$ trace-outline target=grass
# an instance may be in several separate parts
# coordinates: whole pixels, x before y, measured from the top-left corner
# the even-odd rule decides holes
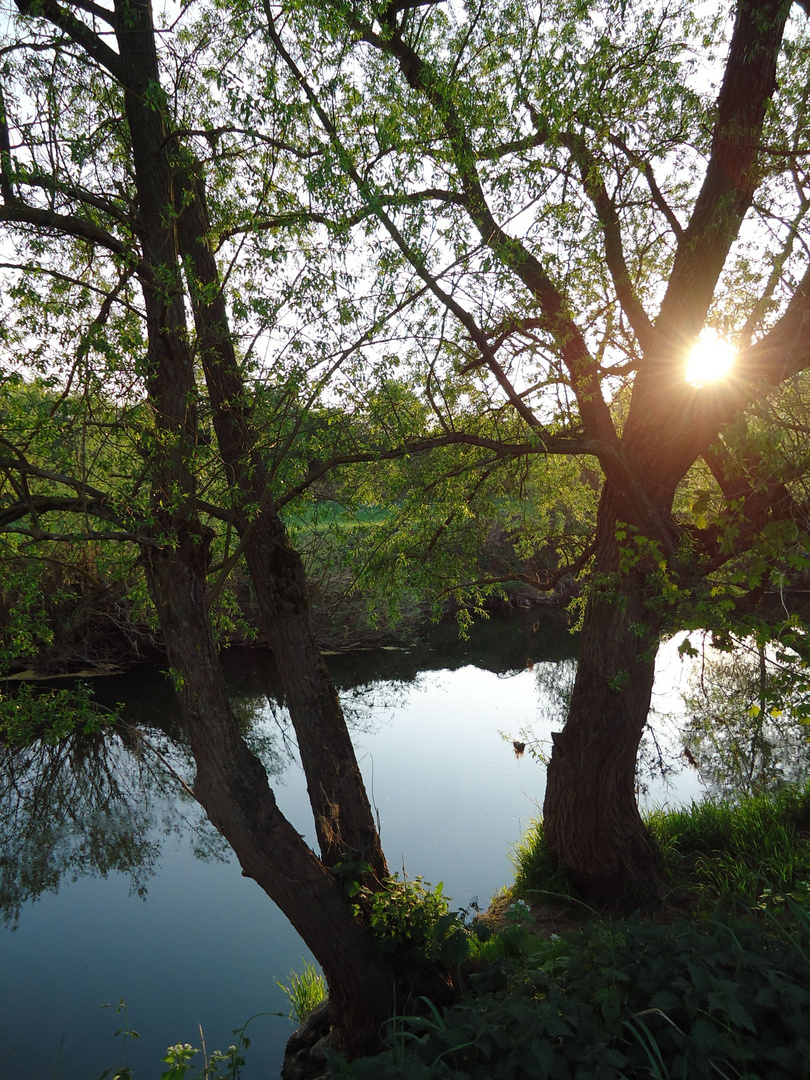
[[[664,868],[674,885],[694,889],[711,902],[738,899],[753,905],[765,894],[805,892],[810,878],[810,789],[809,785],[799,790],[786,790],[775,795],[744,798],[735,803],[706,800],[679,811],[657,811],[647,817],[647,825],[661,856]]]
[[[305,528],[318,531],[338,529],[350,532],[368,527],[383,525],[391,519],[392,514],[390,508],[383,506],[363,506],[349,509],[336,502],[323,501],[316,504],[304,507],[288,518],[293,528]]]
[[[527,832],[512,853],[512,860],[516,870],[513,892],[516,896],[538,896],[544,893],[550,898],[555,896],[569,898],[571,894],[571,885],[568,872],[560,866],[548,847],[542,825],[542,819],[538,819],[531,824]]]
[[[736,802],[705,800],[683,809],[667,811],[657,810],[647,816],[646,823],[673,892],[697,892],[703,907],[735,899],[750,905],[758,904],[763,897],[808,896],[810,889],[810,783],[804,789],[784,791],[776,795],[743,798]],[[560,868],[545,841],[541,820],[534,823],[513,854],[516,872],[513,895],[542,900],[560,898],[575,902],[568,873]]]
[[[303,966],[300,972],[293,970],[288,975],[289,985],[275,979],[277,985],[285,994],[290,1004],[290,1018],[302,1023],[326,997],[328,992],[324,977],[310,961],[302,960]]]

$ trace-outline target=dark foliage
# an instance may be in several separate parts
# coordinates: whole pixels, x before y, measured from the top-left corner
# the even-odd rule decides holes
[[[802,917],[789,929],[715,913],[711,919],[656,924],[633,918],[625,922],[588,924],[581,932],[543,943],[533,957],[502,958],[475,977],[473,991],[458,1005],[428,1018],[405,1018],[393,1025],[386,1053],[347,1064],[334,1057],[332,1075],[354,1080],[443,1077],[453,1080],[617,1080],[640,1077],[686,1077],[697,1080],[727,1076],[781,1080],[810,1076],[810,1041],[807,1018],[810,1013],[810,924]]]

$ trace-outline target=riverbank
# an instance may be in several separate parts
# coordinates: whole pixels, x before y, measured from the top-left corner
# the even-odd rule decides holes
[[[0,637],[8,639],[0,667],[0,682],[36,681],[76,677],[86,679],[121,673],[145,664],[162,664],[166,658],[163,643],[153,621],[144,618],[138,604],[122,590],[106,585],[78,602],[73,595],[69,611],[58,594],[44,608],[35,633],[25,634],[25,650],[14,651],[10,611],[0,606]],[[453,624],[458,635],[455,619],[460,609],[458,602],[446,600],[437,608],[427,599],[415,600],[393,618],[389,613],[370,613],[367,598],[360,595],[337,597],[315,593],[310,611],[313,633],[324,655],[392,647],[407,648],[419,643],[439,620]],[[501,616],[536,610],[538,618],[549,612],[563,614],[575,585],[571,582],[546,595],[516,582],[486,600],[475,614],[476,621],[492,615]],[[270,646],[261,633],[261,621],[248,594],[241,597],[238,615],[231,613],[217,622],[218,644],[222,650],[244,647],[267,650]]]
[[[516,884],[482,917],[495,934],[474,948],[464,998],[451,1008],[402,1019],[392,1027],[384,1053],[348,1065],[332,1060],[333,1075],[349,1080],[400,1080],[445,1076],[454,1080],[597,1079],[688,1076],[690,1080],[743,1076],[750,1080],[792,1080],[810,1075],[807,1017],[810,1003],[810,786],[773,797],[741,800],[737,805],[706,802],[684,810],[650,815],[649,825],[670,893],[657,911],[620,918],[579,905],[545,849],[541,826],[534,826],[516,854]]]

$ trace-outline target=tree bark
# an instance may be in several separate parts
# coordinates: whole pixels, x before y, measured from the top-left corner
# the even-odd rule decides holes
[[[629,899],[658,893],[660,885],[654,852],[639,813],[636,795],[635,772],[637,753],[649,711],[661,618],[650,609],[647,559],[623,573],[620,568],[615,499],[607,487],[600,503],[594,579],[583,624],[577,673],[564,731],[552,734],[553,748],[549,764],[544,809],[544,831],[550,849],[571,872],[582,893],[596,900]]]
[[[279,810],[264,768],[242,739],[225,690],[205,604],[206,543],[197,539],[170,548],[148,549],[146,558],[149,583],[159,605],[161,625],[172,669],[178,674],[178,691],[196,765],[195,796],[233,849],[246,876],[252,877],[280,908],[321,963],[330,989],[330,1014],[335,1046],[353,1055],[375,1048],[381,1025],[394,1007],[394,974],[377,952],[369,929],[355,918],[344,890]]]
[[[322,858],[329,867],[350,853],[354,862],[369,864],[370,874],[380,880],[389,873],[340,702],[311,631],[304,570],[300,556],[289,543],[285,526],[273,502],[267,465],[257,449],[257,434],[251,421],[249,394],[236,357],[217,265],[208,240],[211,228],[203,179],[196,162],[189,162],[177,172],[177,182],[182,188],[184,209],[177,224],[181,252],[185,259],[200,354],[218,443],[230,484],[236,494],[233,512],[265,629],[275,657],[297,738]]]

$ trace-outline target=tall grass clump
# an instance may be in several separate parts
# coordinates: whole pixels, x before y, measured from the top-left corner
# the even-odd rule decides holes
[[[741,798],[735,803],[708,799],[680,810],[654,812],[646,819],[649,831],[659,851],[664,868],[675,886],[697,889],[713,901],[736,897],[753,904],[765,893],[804,893],[810,880],[810,786],[797,790],[785,790],[774,795]]]
[[[644,819],[673,891],[698,891],[709,905],[734,898],[756,905],[763,897],[791,895],[803,901],[810,901],[810,784],[801,789],[786,789],[776,794],[743,797],[734,802],[706,799],[687,808],[649,813]],[[570,875],[558,862],[547,846],[541,819],[534,822],[512,854],[515,871],[514,895],[549,901],[577,902]]]
[[[513,851],[511,856],[515,871],[514,893],[520,896],[534,896],[538,899],[571,899],[572,884],[569,872],[561,866],[549,849],[543,829],[542,819],[537,819],[530,826],[526,833]]]
[[[289,985],[275,979],[277,985],[284,993],[290,1005],[290,1018],[302,1023],[327,996],[327,986],[324,977],[311,962],[303,960],[303,969],[299,972],[293,970],[288,975]]]

